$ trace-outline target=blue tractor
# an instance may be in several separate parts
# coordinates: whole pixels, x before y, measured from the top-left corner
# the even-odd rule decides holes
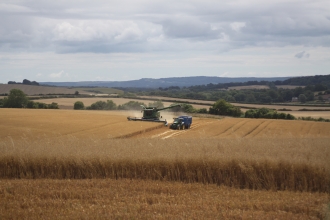
[[[192,121],[192,116],[180,116],[176,118],[174,118],[174,122],[170,125],[170,129],[179,130],[189,129],[191,127]]]

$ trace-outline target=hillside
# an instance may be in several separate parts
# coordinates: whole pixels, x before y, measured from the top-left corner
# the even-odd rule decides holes
[[[239,77],[235,78],[229,77],[220,77],[198,76],[194,76],[192,77],[175,77],[154,79],[150,78],[143,78],[138,80],[122,81],[93,81],[71,82],[40,82],[41,85],[64,86],[76,86],[74,87],[83,86],[88,86],[111,87],[119,87],[126,88],[124,87],[141,88],[152,88],[165,87],[176,86],[185,87],[197,85],[206,85],[212,83],[212,84],[225,83],[235,82],[262,81],[281,81],[289,79],[291,77],[277,77],[267,78],[245,77]]]
[[[25,94],[30,95],[49,94],[73,94],[78,90],[74,89],[70,89],[61,87],[38,86],[33,85],[15,84],[0,84],[0,94],[7,94],[9,93],[11,89],[18,89],[22,90]],[[83,91],[81,92],[79,91],[82,95]],[[89,92],[84,92],[87,93]]]

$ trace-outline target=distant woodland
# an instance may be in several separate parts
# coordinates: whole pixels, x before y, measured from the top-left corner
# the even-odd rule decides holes
[[[129,93],[138,95],[155,96],[190,99],[205,100],[215,101],[221,99],[223,99],[229,102],[256,103],[272,103],[291,102],[293,97],[297,97],[298,101],[303,103],[308,102],[324,102],[324,96],[330,94],[330,75],[323,76],[297,77],[281,81],[275,81],[271,82],[267,81],[258,81],[238,82],[200,85],[187,87],[171,86],[166,88],[160,87],[158,89],[124,88],[118,88]],[[268,89],[257,89],[235,90],[229,90],[230,87],[243,86],[250,86],[252,85],[264,85],[268,87]],[[291,85],[298,86],[293,89],[276,87],[283,85]]]
[[[13,81],[9,81],[8,84],[20,84],[31,85],[35,85],[39,86],[39,83],[35,81],[32,81],[25,79],[21,82],[23,83]]]

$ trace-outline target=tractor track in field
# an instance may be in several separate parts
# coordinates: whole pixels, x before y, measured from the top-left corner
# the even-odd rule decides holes
[[[253,129],[243,136],[244,137],[252,136],[253,137],[257,136],[257,135],[270,125],[273,121],[264,121],[260,123],[260,124],[253,128]],[[256,130],[256,134],[252,134],[255,132]],[[257,129],[262,128],[259,130]]]
[[[231,133],[233,133],[243,126],[250,121],[252,120],[248,120],[246,121],[241,121],[236,124],[235,124],[231,126],[227,129],[218,135],[219,137],[222,136],[226,136],[230,134]]]
[[[271,124],[275,121],[264,121],[268,123],[263,123],[258,126],[258,128],[253,131],[253,132],[257,130],[259,127],[260,129],[260,126],[264,125],[265,125],[262,129],[258,130],[255,134],[252,134],[252,131],[250,134],[254,135],[251,137],[255,137],[263,131]]]

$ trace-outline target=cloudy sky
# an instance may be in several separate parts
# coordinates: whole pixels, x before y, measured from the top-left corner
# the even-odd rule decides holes
[[[193,76],[259,77],[321,75],[330,74],[330,0],[221,0],[100,0],[58,0],[54,1],[38,0],[0,0],[0,83],[6,83],[10,80],[21,82],[24,78],[41,82],[50,81],[58,82],[65,81],[119,81],[146,78]]]

